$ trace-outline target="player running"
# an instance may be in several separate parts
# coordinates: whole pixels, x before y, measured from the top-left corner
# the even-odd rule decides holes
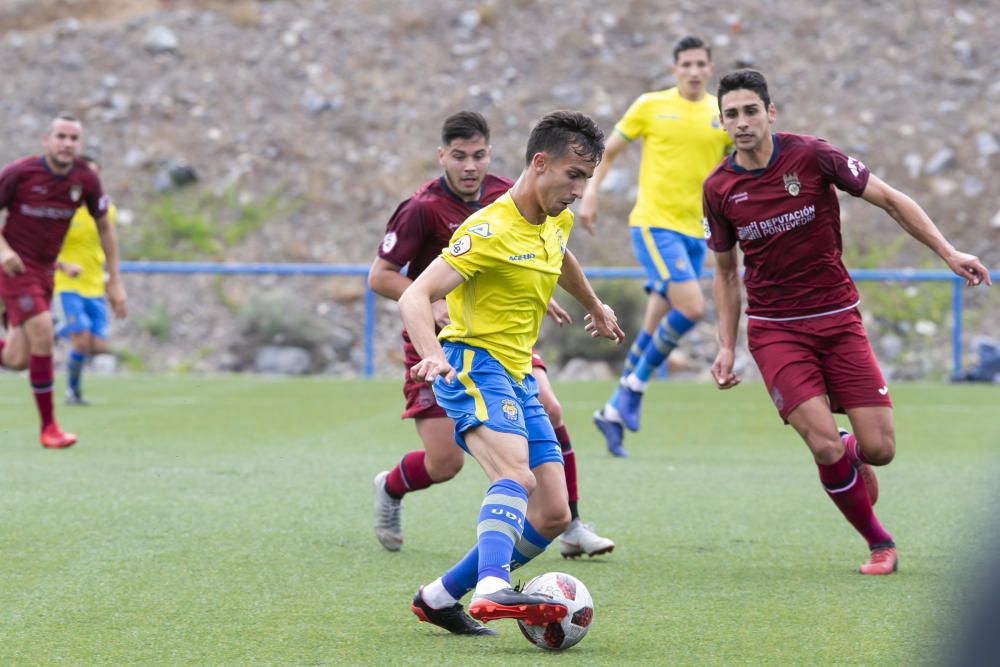
[[[509,192],[466,220],[456,231],[446,248],[406,290],[399,301],[401,315],[420,360],[410,371],[414,380],[433,382],[436,399],[455,423],[455,438],[480,464],[490,483],[480,508],[476,544],[455,566],[416,593],[410,608],[421,620],[431,620],[427,610],[444,610],[467,621],[466,634],[481,633],[462,610],[459,599],[475,588],[468,614],[481,621],[518,617],[530,624],[545,624],[565,616],[567,608],[546,597],[521,593],[510,586],[510,570],[539,554],[570,522],[562,456],[552,425],[539,402],[531,367],[531,350],[556,281],[586,308],[587,332],[620,342],[623,335],[612,310],[600,302],[567,245],[574,215],[566,208],[580,196],[603,152],[603,135],[591,119],[576,112],[553,112],[542,119],[532,130],[526,152],[526,167]],[[450,322],[437,337],[432,303],[446,297]]]
[[[117,244],[114,231],[107,218],[108,199],[104,196],[99,176],[78,158],[82,133],[81,122],[71,114],[61,113],[52,121],[43,142],[46,150],[44,155],[26,157],[7,165],[0,173],[0,209],[6,208],[8,212],[0,240],[0,296],[5,306],[5,316],[9,330],[7,340],[0,339],[0,365],[16,370],[27,368],[41,423],[40,443],[46,448],[62,448],[72,446],[78,440],[74,434],[63,432],[55,420],[52,396],[53,384],[53,322],[50,310],[56,258],[72,217],[83,204],[94,219],[107,260],[107,294],[113,310],[119,318],[126,316],[126,295],[119,273]]]
[[[889,390],[870,347],[858,308],[859,295],[842,262],[841,220],[835,187],[885,210],[905,231],[939,255],[951,270],[971,285],[990,284],[989,273],[977,257],[953,248],[918,204],[871,173],[865,165],[818,137],[771,132],[776,113],[763,75],[753,70],[738,70],[721,79],[718,94],[721,120],[737,151],[718,166],[703,184],[708,245],[715,253],[717,268],[712,289],[718,313],[720,349],[711,370],[720,389],[730,389],[740,382],[732,371],[741,303],[736,244],[744,254],[749,347],[780,417],[795,429],[812,452],[825,492],[868,544],[871,558],[858,569],[864,575],[888,575],[898,570],[896,544],[872,512],[878,488],[870,466],[887,465],[895,455],[895,438]],[[831,412],[846,412],[854,433],[839,431]]]

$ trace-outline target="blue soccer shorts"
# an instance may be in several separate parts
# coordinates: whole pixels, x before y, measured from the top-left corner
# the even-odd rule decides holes
[[[527,439],[529,450],[529,467],[534,468],[546,462],[563,463],[562,453],[549,418],[538,398],[538,390],[536,380],[529,374],[518,384],[495,358],[483,349],[446,341],[443,346],[448,361],[459,374],[449,385],[440,377],[435,380],[433,387],[437,402],[455,423],[455,439],[458,445],[468,452],[463,433],[469,429],[481,425],[498,432],[518,434]]]
[[[693,237],[671,230],[660,228],[631,227],[631,237],[634,256],[646,271],[647,281],[644,286],[647,292],[655,292],[665,296],[669,282],[685,282],[698,279],[701,274],[706,250],[705,239]]]
[[[62,337],[82,332],[88,332],[97,338],[106,339],[108,327],[107,305],[104,297],[84,297],[74,292],[61,292],[57,294],[57,310],[55,316],[59,324],[57,334]]]

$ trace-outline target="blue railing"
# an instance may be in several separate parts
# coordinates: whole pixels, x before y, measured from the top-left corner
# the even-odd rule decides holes
[[[121,262],[121,270],[128,273],[257,275],[262,274],[332,276],[355,276],[366,279],[369,265],[333,265],[294,263],[240,263],[188,262]],[[950,282],[952,286],[951,313],[952,321],[951,340],[953,377],[957,377],[961,370],[962,296],[964,281],[948,271],[937,270],[881,269],[856,269],[849,272],[855,281],[910,282]],[[370,378],[374,371],[375,294],[368,288],[365,279],[364,296],[364,327],[363,338],[364,352],[363,375]],[[589,279],[645,279],[645,273],[640,268],[612,267],[596,267],[585,270]],[[1000,282],[1000,272],[991,272],[991,280]],[[702,278],[712,278],[712,272],[706,269]]]

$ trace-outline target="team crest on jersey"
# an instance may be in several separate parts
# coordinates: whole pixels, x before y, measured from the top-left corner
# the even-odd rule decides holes
[[[467,231],[481,237],[486,238],[490,237],[491,235],[489,224],[484,222],[479,224],[473,225],[467,228]]]
[[[384,237],[382,243],[382,249],[383,253],[388,253],[393,249],[397,242],[398,238],[395,232],[389,231]]]
[[[783,175],[784,186],[787,192],[793,197],[798,195],[801,190],[801,184],[796,172],[789,172]]]
[[[82,185],[78,184],[73,184],[70,189],[69,194],[72,202],[76,203],[79,201],[82,194]]]
[[[453,256],[457,257],[465,254],[471,249],[472,241],[471,237],[467,234],[464,234],[449,245],[448,252]]]
[[[556,228],[555,233],[557,239],[559,243],[561,253],[564,257],[566,253],[566,247],[563,234],[561,228]]]
[[[515,423],[518,419],[518,408],[516,403],[511,399],[503,399],[502,402],[501,407],[504,418]]]

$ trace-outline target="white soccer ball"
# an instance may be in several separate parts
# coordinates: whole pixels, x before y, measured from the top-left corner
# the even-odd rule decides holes
[[[550,572],[538,576],[529,581],[522,590],[526,593],[550,596],[557,602],[566,606],[569,613],[560,621],[552,622],[544,626],[528,625],[518,619],[519,627],[526,638],[538,647],[549,650],[564,650],[576,644],[586,635],[593,620],[594,608],[591,594],[583,583],[571,575],[559,572]]]

